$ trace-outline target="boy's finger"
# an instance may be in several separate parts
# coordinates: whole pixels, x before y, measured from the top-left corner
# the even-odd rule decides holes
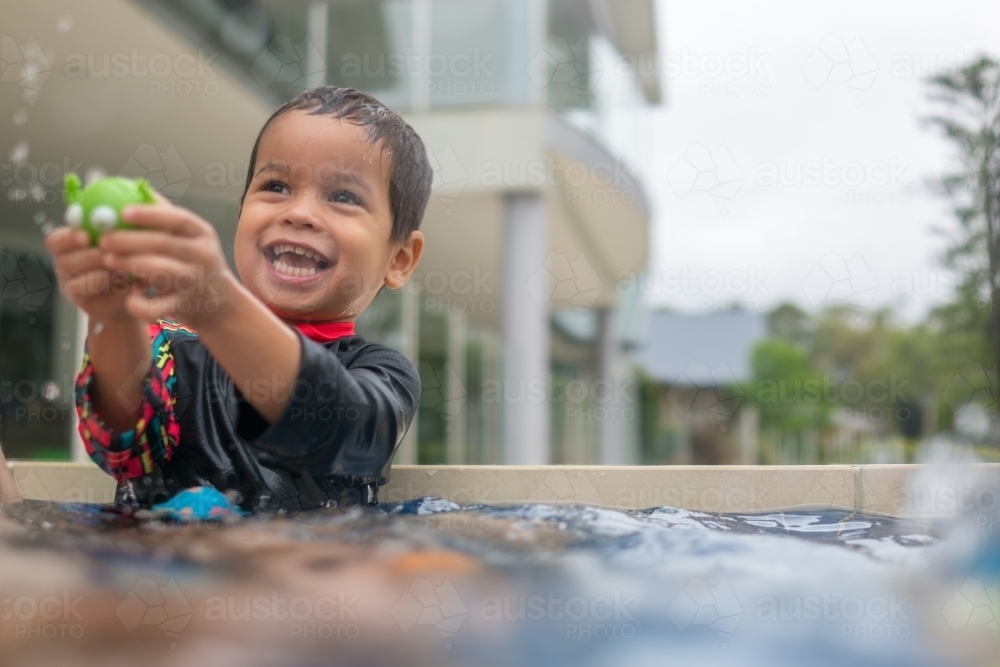
[[[57,273],[64,276],[68,276],[74,273],[96,270],[104,268],[102,253],[98,248],[87,247],[83,249],[65,253],[61,253],[54,262]]]
[[[135,255],[124,257],[111,256],[105,255],[105,264],[113,264],[109,268],[122,272],[126,272],[151,285],[160,294],[181,290],[196,289],[200,286],[194,284],[195,274],[190,265],[172,258],[159,255]]]
[[[188,237],[181,237],[170,235],[157,231],[133,230],[131,231],[115,231],[104,235],[100,243],[100,249],[104,252],[120,256],[127,256],[137,254],[151,254],[164,255],[182,259],[191,259],[200,247]]]
[[[89,246],[89,238],[87,234],[80,230],[67,227],[59,227],[45,237],[45,245],[48,251],[53,254],[59,254],[82,248]]]
[[[89,297],[98,296],[107,293],[112,286],[111,273],[102,270],[79,273],[61,282],[62,292],[69,297]]]
[[[125,304],[126,310],[135,318],[150,322],[156,321],[157,319],[168,318],[184,321],[188,315],[193,314],[210,307],[204,300],[191,299],[181,295],[172,295],[150,298],[134,293],[126,297]]]
[[[192,237],[201,235],[205,230],[204,224],[199,218],[189,211],[183,208],[171,205],[133,205],[125,208],[123,212],[123,217],[127,223],[141,227],[169,232],[176,235]]]
[[[165,316],[167,311],[165,307],[167,298],[173,297],[159,297],[152,299],[134,293],[127,296],[124,302],[126,311],[133,317],[140,320],[148,322],[153,322]]]

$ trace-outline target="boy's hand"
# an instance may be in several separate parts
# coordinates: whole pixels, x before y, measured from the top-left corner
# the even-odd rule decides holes
[[[115,231],[105,234],[99,244],[105,268],[135,275],[144,287],[129,294],[125,302],[126,309],[134,317],[148,321],[170,316],[197,328],[215,316],[226,304],[226,296],[232,292],[225,287],[236,281],[226,261],[218,235],[212,226],[197,215],[158,196],[159,204],[129,206],[123,212],[124,220],[138,229]]]
[[[124,320],[133,318],[124,306],[129,293],[139,290],[139,286],[129,281],[126,271],[111,271],[103,261],[101,249],[91,246],[89,236],[83,231],[67,227],[60,227],[46,236],[45,245],[53,258],[54,268],[61,291],[72,303],[85,312],[94,321]]]

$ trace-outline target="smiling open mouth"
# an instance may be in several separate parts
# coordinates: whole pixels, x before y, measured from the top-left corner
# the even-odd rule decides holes
[[[277,243],[263,249],[263,253],[276,272],[293,277],[307,277],[312,276],[329,268],[330,264],[329,260],[315,251],[304,247],[286,243]]]

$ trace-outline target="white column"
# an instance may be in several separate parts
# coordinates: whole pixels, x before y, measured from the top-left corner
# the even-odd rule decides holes
[[[631,372],[626,366],[614,328],[614,309],[605,307],[597,310],[598,324],[597,351],[598,369],[598,383],[595,387],[593,413],[598,425],[598,452],[600,465],[631,465],[637,463],[637,439],[634,433],[638,416],[638,394],[636,382]]]
[[[446,425],[446,459],[448,464],[455,465],[464,464],[467,460],[467,431],[466,406],[468,395],[466,384],[468,376],[466,370],[467,334],[468,330],[467,319],[464,313],[456,312],[448,312],[447,364],[449,368],[447,373],[442,373],[445,384],[446,397],[449,407],[446,413],[448,418]]]
[[[548,29],[548,2],[544,0],[527,0],[527,53],[529,72],[529,87],[528,104],[543,105],[547,98],[547,87],[535,84],[546,80],[548,64],[545,58],[537,57],[543,50],[546,44]]]
[[[311,88],[324,85],[327,79],[328,28],[328,15],[329,5],[325,2],[313,2],[308,6],[307,23],[307,32],[311,48],[307,49],[306,56],[306,62],[307,86]]]
[[[740,407],[738,415],[738,434],[740,450],[740,464],[745,465],[757,465],[759,456],[758,450],[759,408],[755,405],[745,404]]]
[[[401,289],[401,307],[402,351],[415,367],[419,368],[419,301],[420,297],[415,288],[408,284]],[[415,414],[407,432],[399,445],[393,460],[394,464],[408,465],[417,464],[417,448],[418,414]]]
[[[675,404],[671,402],[670,409],[675,412],[677,427],[677,447],[673,459],[673,464],[691,464],[693,457],[693,431],[694,425],[693,414],[693,396],[691,402],[692,407],[677,407],[687,405],[686,401],[682,400]],[[685,393],[693,390],[675,384],[671,391],[677,391],[682,399],[686,398]]]
[[[550,463],[550,413],[548,380],[550,349],[548,316],[549,312],[548,298],[537,298],[548,291],[536,283],[545,279],[544,264],[548,247],[548,231],[544,202],[538,193],[507,193],[504,199],[502,283],[503,408],[503,463],[515,465],[541,465]],[[534,282],[533,289],[529,291],[529,283]]]
[[[418,64],[415,72],[411,79],[411,108],[415,111],[424,111],[430,109],[430,78],[428,68],[432,45],[432,13],[431,0],[412,0],[411,33],[413,60]]]

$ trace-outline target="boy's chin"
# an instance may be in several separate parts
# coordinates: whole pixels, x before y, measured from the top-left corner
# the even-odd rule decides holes
[[[324,312],[324,309],[309,305],[300,303],[270,302],[264,301],[268,308],[279,317],[286,320],[300,320],[323,321],[334,319],[334,315]]]

